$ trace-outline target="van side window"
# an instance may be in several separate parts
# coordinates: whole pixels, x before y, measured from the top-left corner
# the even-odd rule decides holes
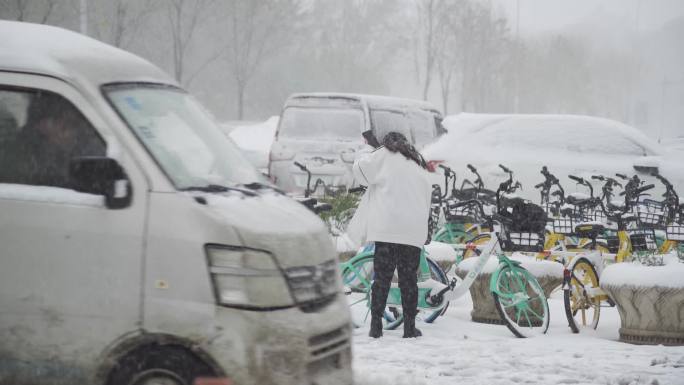
[[[72,158],[80,156],[104,156],[106,152],[106,145],[96,131],[75,106],[58,94],[44,91],[0,87],[0,183],[34,185],[70,188],[69,165]]]

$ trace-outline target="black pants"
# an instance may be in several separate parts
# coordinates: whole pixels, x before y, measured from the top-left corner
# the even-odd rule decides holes
[[[417,311],[418,296],[417,279],[417,270],[419,265],[421,249],[414,246],[381,242],[375,242],[374,270],[375,276],[372,289],[371,313],[373,317],[382,317],[385,308],[388,295],[395,269],[398,269],[399,286],[401,294],[403,313],[405,318],[415,318]]]

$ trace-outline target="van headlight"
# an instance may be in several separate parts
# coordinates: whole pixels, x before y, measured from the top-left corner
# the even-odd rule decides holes
[[[288,307],[294,305],[286,280],[274,259],[269,253],[251,249],[216,245],[206,245],[206,251],[210,272],[217,302],[222,305],[258,309],[264,309]]]

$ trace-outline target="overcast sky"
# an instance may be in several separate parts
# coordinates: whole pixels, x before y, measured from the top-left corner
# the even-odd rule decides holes
[[[684,0],[537,0],[491,0],[495,6],[508,13],[514,27],[516,4],[519,1],[520,13],[520,25],[521,33],[534,33],[565,29],[570,26],[587,22],[599,22],[602,15],[610,15],[614,18],[613,22],[621,21],[625,27],[635,28],[638,21],[639,29],[643,31],[658,28],[668,21],[680,17],[684,17]],[[640,12],[637,19],[637,8]]]

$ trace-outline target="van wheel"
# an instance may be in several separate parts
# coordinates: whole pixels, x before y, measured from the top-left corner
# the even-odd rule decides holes
[[[107,384],[112,385],[192,385],[196,377],[213,377],[217,375],[211,367],[187,349],[180,346],[164,346],[155,344],[141,347],[119,359],[116,365],[109,374]]]

